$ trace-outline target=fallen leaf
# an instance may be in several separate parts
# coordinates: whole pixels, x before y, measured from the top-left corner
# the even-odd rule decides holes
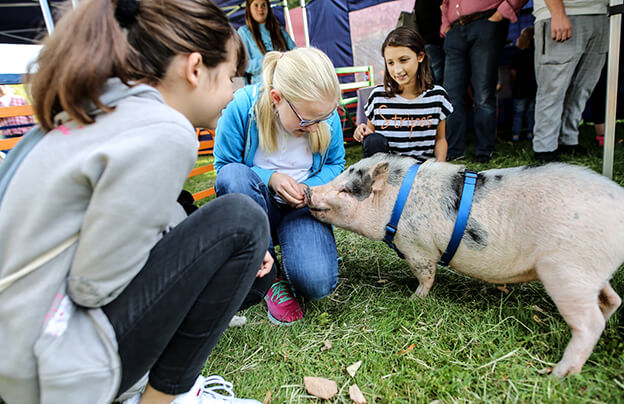
[[[313,377],[305,376],[304,379],[304,385],[308,393],[314,396],[327,400],[331,399],[338,392],[337,383],[334,381],[319,377]]]
[[[362,361],[359,361],[347,367],[346,369],[348,373],[351,377],[354,377],[357,371],[360,367],[362,363]]]
[[[443,317],[441,317],[437,323],[435,327],[436,329],[441,325],[443,321]]]
[[[397,355],[400,355],[410,351],[415,347],[415,344],[412,344],[407,348],[398,352]]]
[[[497,290],[498,289],[505,293],[506,294],[510,293],[509,292],[509,290],[507,288],[507,284],[503,284],[502,286],[497,286]]]
[[[323,341],[323,346],[320,348],[321,352],[325,351],[332,348],[333,346],[331,341],[330,340],[327,340]]]
[[[538,314],[534,314],[533,317],[534,321],[536,321],[538,323],[542,323],[542,322],[538,316],[536,315]]]
[[[270,389],[266,394],[264,399],[263,404],[270,404],[271,402],[271,396],[272,394]]]
[[[386,279],[380,279],[376,282],[382,284],[384,283],[386,283],[389,281]]]
[[[358,386],[354,384],[349,387],[349,395],[354,404],[366,404],[366,400]]]

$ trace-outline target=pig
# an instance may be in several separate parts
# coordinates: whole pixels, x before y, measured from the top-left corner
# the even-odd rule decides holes
[[[621,299],[608,282],[624,260],[624,189],[612,181],[586,168],[560,163],[488,170],[479,172],[470,215],[460,245],[449,264],[455,271],[486,281],[499,284],[540,280],[572,331],[572,337],[561,359],[553,370],[553,374],[560,378],[580,372],[602,332],[608,319],[621,304]],[[455,223],[463,186],[463,166],[429,160],[422,164],[415,178],[398,225],[394,241],[420,284],[413,295],[424,298],[432,287],[438,261],[448,245]],[[351,166],[328,184],[306,189],[306,200],[311,212],[318,220],[344,228],[374,240],[382,240],[402,181],[407,171],[416,162],[412,158],[379,153]]]

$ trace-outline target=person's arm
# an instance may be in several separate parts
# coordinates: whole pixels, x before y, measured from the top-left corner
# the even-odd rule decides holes
[[[252,34],[250,29],[246,25],[242,25],[238,30],[238,32],[242,40],[246,50],[247,51],[248,61],[246,72],[252,75],[260,74],[262,69],[263,55],[258,47]]]
[[[363,123],[357,126],[355,130],[354,129],[354,134],[353,136],[355,140],[359,142],[363,142],[365,137],[373,133],[375,133],[375,128],[371,121],[367,119],[367,124]]]
[[[546,5],[550,12],[551,16],[551,38],[556,41],[561,42],[565,41],[572,36],[572,26],[569,18],[567,14],[562,0],[545,0]]]
[[[250,107],[252,109],[252,103],[244,87],[236,92],[233,99],[223,111],[221,117],[219,118],[215,132],[215,138],[213,151],[214,161],[214,167],[217,173],[224,165],[232,163],[243,163],[246,138],[246,129],[248,124]]]
[[[440,37],[444,37],[450,28],[450,22],[447,15],[447,11],[449,6],[449,0],[443,0],[441,7],[441,20],[440,33]]]
[[[448,145],[445,133],[446,120],[440,120],[440,121],[436,130],[436,133],[434,149],[434,155],[437,161],[443,162],[446,161],[447,152],[448,148]]]
[[[337,110],[336,110],[328,122],[331,128],[331,137],[330,144],[327,151],[327,155],[324,163],[319,172],[302,182],[308,186],[313,186],[322,185],[332,180],[344,170],[345,162],[345,156],[344,141],[341,122]]]
[[[496,12],[488,20],[495,22],[502,21],[503,19],[507,19],[512,23],[517,21],[517,14],[526,4],[529,0],[506,0],[501,2],[497,8]]]
[[[188,174],[193,167],[197,154],[197,141],[190,123],[183,127],[180,123],[156,122],[147,126],[130,129],[115,141],[106,143],[90,154],[83,156],[80,173],[75,178],[87,182],[92,193],[80,227],[80,236],[67,281],[67,293],[76,304],[87,307],[100,307],[108,303],[118,295],[140,270],[148,259],[150,251],[170,225],[177,205],[176,201]]]
[[[287,48],[289,50],[295,49],[296,48],[296,44],[295,43],[291,37],[284,28],[285,27],[280,27],[282,34],[286,42]]]

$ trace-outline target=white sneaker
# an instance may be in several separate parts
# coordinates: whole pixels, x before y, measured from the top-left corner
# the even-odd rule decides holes
[[[225,380],[221,377],[216,375],[205,377],[200,375],[197,379],[194,385],[188,393],[178,396],[171,404],[261,404],[258,400],[244,399],[236,398],[233,391],[233,387],[232,383]]]

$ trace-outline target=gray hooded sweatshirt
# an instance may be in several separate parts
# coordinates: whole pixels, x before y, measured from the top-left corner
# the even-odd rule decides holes
[[[55,258],[0,292],[0,395],[8,404],[53,403],[111,403],[119,386],[121,371],[114,330],[100,307],[114,300],[142,268],[152,248],[167,230],[181,220],[183,214],[176,200],[196,159],[197,143],[193,127],[183,115],[167,106],[157,90],[144,84],[129,88],[117,79],[109,79],[102,94],[102,102],[115,108],[113,112],[103,113],[94,109],[95,123],[83,127],[74,121],[66,121],[45,135],[26,157],[15,173],[0,204],[0,277],[6,277],[74,235],[79,234],[78,241]]]

